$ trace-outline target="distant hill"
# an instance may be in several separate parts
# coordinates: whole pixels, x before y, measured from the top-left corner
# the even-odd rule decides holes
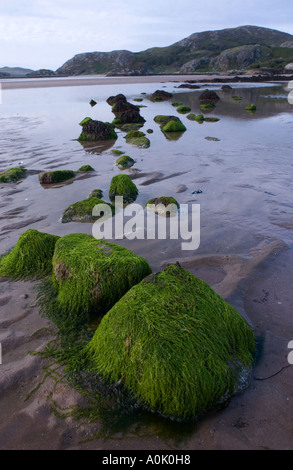
[[[78,54],[61,66],[56,72],[59,75],[107,74],[112,75],[141,75],[159,73],[183,73],[231,71],[229,70],[243,71],[251,69],[269,68],[276,71],[282,72],[287,64],[293,62],[293,35],[272,29],[254,26],[239,26],[241,27],[195,33],[167,47],[156,47],[135,53],[124,50],[120,50],[109,52],[91,52]]]
[[[4,74],[3,76],[7,76],[7,78],[13,78],[24,77],[29,73],[33,72],[33,70],[19,67],[4,67],[0,68],[0,73],[1,75]]]

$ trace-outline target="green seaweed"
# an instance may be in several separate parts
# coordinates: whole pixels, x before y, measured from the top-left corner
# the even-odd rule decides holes
[[[115,165],[118,166],[119,169],[125,169],[129,168],[134,165],[135,161],[130,157],[126,155],[122,155],[116,160]]]
[[[201,109],[212,109],[216,106],[214,104],[210,103],[201,103],[200,106]]]
[[[169,117],[168,115],[156,115],[154,118],[154,120],[155,122],[160,124],[166,121]]]
[[[53,171],[43,172],[38,175],[39,180],[41,184],[51,184],[63,182],[73,178],[76,176],[76,172],[69,170],[55,170]]]
[[[186,114],[191,111],[191,107],[184,105],[179,106],[177,108],[177,112],[182,114]]]
[[[125,388],[135,395],[139,403],[149,409],[177,419],[193,418],[226,401],[234,395],[248,386],[251,369],[254,359],[255,345],[253,332],[245,320],[223,299],[204,282],[177,265],[171,265],[161,272],[149,276],[133,287],[122,297],[102,319],[92,339],[86,347],[86,352],[92,364],[91,368],[112,384],[123,384]]]
[[[114,200],[116,196],[123,196],[124,202],[128,203],[135,201],[138,195],[138,190],[136,186],[128,175],[117,175],[112,178],[110,185],[109,192],[109,196],[110,200]]]
[[[111,209],[113,216],[115,212],[115,208],[111,204],[107,203],[100,199],[96,197],[90,197],[86,199],[72,204],[66,208],[63,214],[61,219],[62,223],[67,223],[72,221],[79,222],[92,222],[100,218],[94,215],[93,214],[93,209],[96,205],[103,204],[107,204]]]
[[[27,170],[23,168],[19,167],[17,168],[11,168],[0,172],[0,183],[6,183],[18,181],[26,176]]]
[[[182,132],[186,131],[186,128],[184,124],[178,119],[171,119],[173,120],[169,120],[166,124],[163,123],[161,127],[161,129],[162,131],[167,133],[172,132]]]
[[[111,151],[113,154],[118,156],[123,154],[126,152],[116,149],[112,149]]]
[[[65,322],[71,326],[84,324],[104,314],[134,285],[151,272],[148,262],[124,247],[96,239],[89,235],[81,233],[75,233],[64,236],[57,241],[53,257],[53,281],[57,294],[56,303],[60,316],[60,323]]]
[[[0,276],[5,277],[10,277],[14,279],[24,279],[24,280],[43,277],[49,274],[52,270],[52,258],[56,242],[60,238],[57,236],[41,232],[34,229],[29,229],[20,236],[14,248],[9,253],[2,256],[0,260]]]
[[[216,117],[208,116],[210,117],[206,117],[205,116],[204,121],[209,122],[218,122],[220,119]]]
[[[88,198],[92,198],[94,197],[100,199],[103,197],[103,191],[100,189],[95,189],[89,194]]]
[[[146,137],[144,132],[136,130],[131,130],[126,134],[125,139],[127,143],[143,148],[148,148],[150,145],[150,140]]]
[[[151,198],[145,205],[145,206],[148,210],[152,210],[156,213],[163,216],[168,217],[172,216],[176,214],[177,214],[179,208],[179,204],[175,198],[168,196],[160,196],[162,197],[155,198]],[[165,211],[168,207],[168,205],[171,210],[172,211]]]
[[[255,112],[256,110],[256,105],[249,105],[245,107],[245,110],[251,112]]]
[[[81,126],[82,126],[87,123],[93,120],[91,119],[93,118],[87,117],[86,117],[78,124]]]
[[[193,113],[190,114],[186,116],[189,120],[197,121],[199,123],[203,123],[205,119],[203,115],[202,114],[196,115]]]
[[[93,167],[87,164],[82,166],[78,169],[78,172],[90,172],[95,171]]]

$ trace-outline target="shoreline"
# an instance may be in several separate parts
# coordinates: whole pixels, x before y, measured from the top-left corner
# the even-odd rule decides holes
[[[201,74],[197,75],[191,74],[186,75],[180,74],[163,74],[161,75],[127,76],[116,76],[96,75],[65,77],[31,78],[20,78],[0,79],[0,85],[2,89],[14,89],[33,88],[71,86],[107,85],[150,83],[182,82],[197,83],[258,83],[265,82],[288,81],[293,80],[293,75],[257,75],[249,74],[245,75],[217,74]]]

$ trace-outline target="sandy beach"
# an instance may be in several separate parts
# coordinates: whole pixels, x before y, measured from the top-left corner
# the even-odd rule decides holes
[[[260,139],[258,132],[266,136],[265,117],[275,126],[275,120],[279,118],[281,129],[276,142],[292,130],[292,111],[287,124],[283,115],[290,116],[290,108],[276,97],[273,110],[264,102],[260,115],[254,140],[241,142],[250,132],[251,121],[244,115],[237,138],[228,134],[236,112],[229,101],[218,110],[222,127],[196,128],[196,132],[185,145],[182,139],[174,143],[164,141],[160,147],[160,135],[155,132],[150,149],[146,151],[131,149],[142,174],[133,174],[133,180],[139,184],[141,203],[157,190],[173,191],[182,203],[193,201],[203,205],[201,250],[183,255],[179,243],[172,244],[163,240],[123,242],[125,246],[146,257],[154,272],[176,261],[207,283],[242,314],[252,326],[258,344],[258,355],[250,385],[244,392],[234,397],[225,408],[208,414],[197,422],[182,426],[154,416],[141,416],[108,432],[100,422],[75,421],[69,412],[75,405],[87,406],[85,398],[66,383],[58,369],[53,374],[50,362],[31,352],[43,350],[56,334],[56,330],[49,320],[40,316],[36,300],[36,283],[0,279],[0,340],[2,347],[2,363],[0,367],[0,450],[183,450],[293,450],[293,370],[288,361],[288,342],[293,339],[293,301],[292,202],[289,196],[291,176],[285,169],[278,174],[273,166],[267,172],[261,160],[271,147],[270,161],[273,165],[273,145]],[[177,84],[190,80],[207,81],[215,76],[165,76],[157,77],[96,77],[31,80],[2,80],[4,112],[11,115],[2,136],[4,144],[1,156],[1,169],[26,158],[25,165],[29,165],[29,177],[21,182],[1,185],[0,254],[15,244],[20,234],[31,227],[58,235],[80,231],[91,234],[91,224],[60,224],[60,213],[74,197],[78,200],[98,184],[104,190],[115,171],[109,149],[89,152],[68,136],[72,130],[54,142],[48,136],[52,125],[47,116],[36,117],[30,109],[26,114],[15,108],[18,95],[4,94],[22,90],[71,87],[86,87],[84,94],[89,99],[98,95],[101,85],[117,90],[127,84],[126,93],[130,93],[130,86],[151,85],[155,88],[165,83],[177,93]],[[37,180],[38,173],[45,168],[78,167],[81,161],[94,163],[97,169],[95,177],[82,178],[54,189],[41,188]],[[284,148],[292,149],[293,141],[281,139],[279,154]],[[160,159],[161,152],[167,155],[169,150],[173,167]],[[206,142],[204,135],[219,135],[219,142]],[[181,183],[186,184],[188,191],[180,193],[173,190]],[[191,191],[202,187],[206,202]],[[236,162],[235,157],[240,147],[246,157]],[[154,116],[152,104],[145,108],[146,116]],[[65,123],[73,107],[68,97],[68,112],[63,119]],[[195,144],[190,151],[190,143],[200,136],[203,143]],[[17,125],[8,136],[6,132],[13,121]],[[232,200],[235,207],[231,213],[226,208]],[[188,102],[191,90],[180,96]],[[246,90],[248,100],[257,92]],[[84,114],[88,106],[88,99],[80,110]],[[237,204],[243,208],[243,214],[237,215]],[[56,105],[56,121],[62,115]],[[160,113],[165,114],[167,104],[163,104]],[[0,120],[5,124],[7,117],[4,113]],[[31,136],[26,135],[26,128],[31,129]],[[279,191],[277,201],[271,196]],[[229,76],[218,76],[228,82]],[[96,94],[89,91],[94,84]],[[16,113],[22,116],[21,124]],[[202,126],[218,126],[206,123]]]

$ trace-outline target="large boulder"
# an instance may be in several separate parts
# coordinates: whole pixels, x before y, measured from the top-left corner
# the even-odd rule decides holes
[[[24,279],[24,280],[43,277],[52,272],[52,258],[56,243],[59,237],[57,236],[41,232],[34,229],[29,229],[20,236],[16,245],[10,252],[2,256],[0,262],[0,277],[10,277],[14,279]]]
[[[57,290],[57,310],[60,309],[60,319],[72,325],[83,324],[104,314],[134,285],[138,283],[151,272],[147,261],[125,248],[93,237],[82,233],[74,233],[62,237],[57,241],[53,257],[53,280]]]
[[[138,190],[135,184],[128,175],[120,174],[113,177],[110,184],[109,193],[109,197],[111,201],[115,200],[115,196],[122,196],[124,203],[131,203],[135,201],[138,195]]]
[[[254,360],[255,345],[253,332],[245,320],[204,282],[179,266],[171,265],[161,272],[147,277],[128,291],[103,318],[93,337],[86,347],[86,352],[94,370],[108,382],[114,385],[121,384],[136,397],[138,403],[146,408],[177,419],[193,418],[220,404],[224,403],[236,393],[248,386],[251,370]]]

